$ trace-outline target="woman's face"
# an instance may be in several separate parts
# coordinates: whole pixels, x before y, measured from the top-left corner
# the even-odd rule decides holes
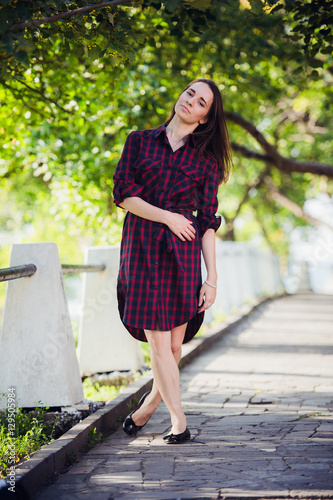
[[[192,124],[204,123],[207,121],[206,117],[213,102],[213,93],[209,86],[203,82],[194,83],[180,95],[175,106],[175,113],[182,121],[189,125]]]

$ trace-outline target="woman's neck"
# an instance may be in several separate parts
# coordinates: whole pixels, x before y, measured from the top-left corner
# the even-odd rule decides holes
[[[185,137],[194,131],[197,126],[197,124],[192,125],[194,124],[189,125],[183,122],[178,119],[177,115],[175,115],[169,123],[166,128],[167,133],[169,137],[175,141]]]

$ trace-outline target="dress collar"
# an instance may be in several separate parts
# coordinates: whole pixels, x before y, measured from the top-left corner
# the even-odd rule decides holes
[[[162,134],[163,132],[166,137],[166,125],[164,124],[163,124],[155,129],[151,129],[151,134],[156,138]],[[195,146],[195,138],[192,132],[187,136],[185,143],[186,144],[189,140],[189,143],[193,146]]]

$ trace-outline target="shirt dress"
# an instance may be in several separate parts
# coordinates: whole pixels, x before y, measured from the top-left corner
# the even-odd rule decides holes
[[[204,312],[198,314],[198,306],[199,292],[202,284],[201,271],[201,248],[202,236],[208,228],[218,229],[221,223],[221,217],[215,215],[218,207],[217,193],[219,184],[219,173],[216,160],[209,156],[200,156],[195,147],[195,139],[191,133],[182,147],[173,152],[167,137],[164,124],[156,129],[131,132],[126,140],[121,158],[114,173],[114,201],[117,206],[127,197],[139,197],[151,204],[163,209],[182,214],[193,222],[193,226],[196,230],[195,239],[182,241],[164,224],[151,221],[127,212],[124,221],[120,253],[120,264],[117,285],[118,306],[121,320],[132,336],[139,341],[148,342],[143,329],[154,330],[158,319],[159,330],[166,331],[188,322],[183,343],[190,341],[198,331],[203,321]]]

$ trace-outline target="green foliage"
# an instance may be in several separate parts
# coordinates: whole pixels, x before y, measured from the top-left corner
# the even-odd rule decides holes
[[[88,446],[90,449],[92,448],[103,441],[103,435],[101,432],[97,433],[97,431],[96,427],[89,430],[88,439]]]
[[[65,466],[68,467],[72,466],[73,464],[78,462],[78,452],[75,450],[71,450],[66,456]]]
[[[194,0],[166,2],[146,0],[133,6],[108,7],[22,31],[9,29],[13,24],[52,15],[88,5],[85,1],[33,2],[23,2],[1,1],[0,49],[4,60],[0,91],[0,135],[1,141],[0,172],[0,232],[20,232],[22,241],[56,241],[62,261],[82,263],[82,250],[85,246],[117,243],[120,238],[124,211],[114,209],[112,194],[112,177],[129,130],[156,127],[164,121],[180,91],[191,80],[199,76],[213,78],[221,89],[226,110],[237,112],[255,125],[265,137],[282,155],[299,160],[326,162],[332,150],[331,118],[332,94],[331,77],[332,57],[327,51],[331,35],[331,2],[303,2]],[[235,172],[228,184],[220,189],[220,212],[233,227],[230,233],[223,224],[218,235],[270,246],[282,255],[287,255],[289,234],[292,228],[303,223],[289,211],[270,199],[268,187],[263,183],[251,191],[240,208],[239,203],[265,168],[265,164],[234,154]],[[300,205],[323,189],[323,182],[312,175],[289,174],[271,166],[269,174],[275,185],[288,197]],[[229,123],[231,140],[256,152],[261,152],[257,143],[243,128]],[[327,192],[332,193],[331,181],[324,180]],[[309,30],[310,38],[305,38],[305,30]],[[5,247],[0,256],[9,254]]]
[[[32,452],[36,451],[46,444],[52,441],[54,429],[50,429],[44,422],[44,415],[47,408],[37,407],[33,412],[24,412],[22,408],[18,408],[15,417],[15,437],[11,436],[8,430],[8,409],[4,412],[0,412],[0,478],[6,477],[7,471],[12,466],[13,454],[13,449],[15,456],[15,464],[24,459],[27,459]]]
[[[96,382],[93,383],[90,377],[89,377],[84,380],[83,384],[84,398],[88,400],[95,401],[104,401],[106,402],[116,398],[121,390],[125,385],[118,386],[106,385],[101,385],[100,383]]]
[[[0,43],[0,54],[4,61],[0,77],[6,80],[13,78],[21,79],[23,71],[28,68],[31,61],[46,63],[53,54],[66,54],[73,60],[73,53],[78,62],[89,63],[99,57],[112,57],[114,65],[118,62],[133,59],[135,55],[136,47],[142,37],[136,33],[131,19],[128,15],[128,8],[119,9],[109,6],[84,12],[65,18],[37,25],[31,27],[31,21],[46,18],[60,17],[66,12],[86,7],[92,4],[84,0],[78,0],[74,2],[65,0],[56,2],[47,1],[21,2],[14,0],[6,1],[2,0],[1,4]],[[27,23],[27,27],[18,28],[17,24]]]
[[[141,348],[143,353],[144,359],[145,364],[150,368],[151,366],[150,351],[149,344],[147,343],[141,343]]]
[[[266,3],[273,6],[272,11],[274,13],[283,8],[290,22],[289,26],[290,30],[288,35],[290,39],[297,43],[302,44],[300,48],[305,52],[309,65],[313,67],[323,67],[324,60],[319,56],[326,55],[332,55],[333,39],[333,0],[298,0],[279,2],[275,0],[270,0]]]

